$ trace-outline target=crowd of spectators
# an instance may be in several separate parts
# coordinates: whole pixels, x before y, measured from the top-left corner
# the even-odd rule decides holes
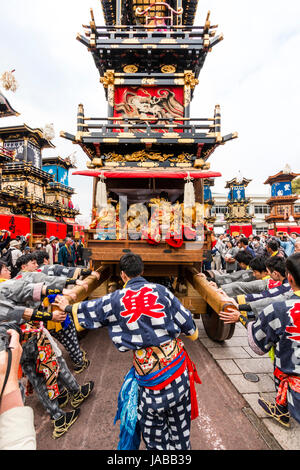
[[[30,234],[14,237],[12,233],[6,230],[2,230],[0,233],[0,260],[4,261],[10,268],[13,275],[16,270],[16,262],[19,257],[25,254],[32,253],[39,251],[46,251],[49,256],[49,264],[60,264],[67,267],[70,266],[85,265],[83,258],[83,249],[84,247],[82,239],[75,240],[70,237],[66,237],[62,242],[56,236],[52,236],[38,240],[34,240],[30,244]]]
[[[300,234],[294,232],[289,235],[285,234],[280,236],[274,236],[266,234],[259,235],[250,235],[246,238],[243,234],[234,237],[224,234],[219,235],[213,243],[213,247],[211,251],[211,256],[210,260],[206,262],[206,269],[223,270],[230,273],[241,269],[236,257],[240,251],[244,251],[254,257],[259,256],[263,256],[267,257],[272,256],[283,256],[285,259],[295,252],[300,252]]]

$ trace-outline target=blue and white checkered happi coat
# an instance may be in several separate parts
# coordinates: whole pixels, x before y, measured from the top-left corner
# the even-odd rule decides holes
[[[77,318],[80,326],[87,329],[93,329],[106,326],[113,343],[120,352],[161,345],[183,333],[189,336],[195,333],[196,327],[191,314],[167,288],[161,285],[148,282],[142,277],[137,277],[130,280],[124,288],[96,300],[84,301],[78,305]]]
[[[294,293],[288,300],[281,302],[276,302],[270,305],[263,310],[255,322],[249,323],[248,330],[249,344],[254,351],[261,355],[268,352],[275,345],[275,359],[274,366],[287,375],[292,375],[300,376],[300,297]],[[287,397],[291,415],[300,423],[300,394],[290,389]],[[278,385],[277,378],[274,382]]]
[[[245,297],[245,303],[247,303],[258,300],[266,298],[272,298],[289,291],[291,287],[287,279],[285,279],[282,283],[282,284],[276,287],[270,288],[272,289],[267,289],[259,293],[247,294]]]

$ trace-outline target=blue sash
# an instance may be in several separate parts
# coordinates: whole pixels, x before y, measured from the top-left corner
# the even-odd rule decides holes
[[[185,360],[185,353],[183,350],[169,365],[155,372],[145,375],[147,376],[142,376],[136,373],[135,372],[135,376],[139,385],[145,387],[151,387],[156,386],[167,380],[172,377],[183,364]]]
[[[114,425],[120,419],[120,429],[118,450],[138,450],[140,443],[140,434],[137,417],[138,401],[138,393],[139,395],[138,384],[135,375],[135,370],[133,366],[126,375],[118,397],[118,409],[114,421]]]

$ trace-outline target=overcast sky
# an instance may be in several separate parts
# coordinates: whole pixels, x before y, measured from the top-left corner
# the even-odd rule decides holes
[[[213,192],[222,193],[227,180],[231,179],[241,171],[242,175],[252,180],[246,194],[269,194],[269,187],[263,184],[269,175],[277,173],[288,163],[294,172],[300,172],[299,99],[300,0],[262,0],[199,0],[195,25],[202,25],[210,9],[212,24],[218,24],[218,33],[224,33],[224,40],[213,48],[207,58],[199,78],[200,82],[195,91],[191,109],[191,117],[213,117],[215,103],[221,105],[222,135],[237,131],[240,137],[221,146],[210,157],[211,169],[222,173],[222,177],[216,180]],[[82,25],[90,21],[89,9],[93,8],[97,25],[104,25],[100,0],[11,0],[7,3],[2,0],[0,15],[0,73],[14,69],[19,86],[16,93],[4,92],[12,107],[20,113],[20,117],[2,118],[0,127],[26,123],[31,127],[43,127],[48,123],[53,123],[56,135],[54,141],[55,149],[44,149],[43,156],[59,155],[63,158],[77,150],[77,169],[85,169],[88,158],[79,147],[58,136],[61,130],[76,134],[76,117],[78,104],[83,103],[86,115],[106,117],[107,113],[103,88],[91,55],[83,45],[76,40],[77,32],[83,33]],[[91,206],[91,179],[78,176],[70,176],[70,185],[77,190],[73,200],[80,208],[83,215],[88,217]]]

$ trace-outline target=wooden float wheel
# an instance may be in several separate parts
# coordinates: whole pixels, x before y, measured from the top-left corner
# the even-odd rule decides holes
[[[217,342],[221,342],[230,339],[233,335],[235,328],[235,323],[230,324],[226,324],[221,320],[219,316],[212,308],[208,303],[207,306],[207,312],[201,315],[205,331],[209,338]],[[227,308],[224,306],[224,311]]]

